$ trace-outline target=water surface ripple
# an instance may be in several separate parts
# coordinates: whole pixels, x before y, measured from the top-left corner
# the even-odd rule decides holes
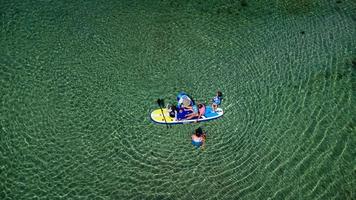
[[[273,2],[260,0],[242,1],[194,1],[122,2],[78,1],[74,2],[40,1],[36,3],[6,0],[1,3],[0,77],[1,82],[0,199],[355,199],[355,117],[356,31],[356,4],[352,1],[301,1],[285,0]],[[151,123],[148,113],[157,108],[156,98],[165,98],[166,102],[174,102],[178,91],[186,91],[201,102],[208,102],[215,94],[219,89],[226,95],[223,104],[225,115],[221,119],[201,124],[179,125],[169,128]],[[195,149],[190,143],[190,135],[199,125],[208,131],[206,149]]]

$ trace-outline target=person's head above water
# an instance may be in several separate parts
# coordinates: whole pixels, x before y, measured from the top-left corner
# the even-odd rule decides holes
[[[199,127],[199,128],[195,130],[195,132],[196,136],[200,137],[201,135],[202,137],[203,131],[201,127]]]

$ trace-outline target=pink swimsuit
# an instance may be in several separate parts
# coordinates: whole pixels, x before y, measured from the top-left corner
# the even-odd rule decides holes
[[[202,115],[206,114],[205,113],[205,106],[202,106],[202,108],[199,108],[199,113]]]

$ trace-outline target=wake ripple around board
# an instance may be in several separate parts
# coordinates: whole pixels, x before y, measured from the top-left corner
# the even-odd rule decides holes
[[[51,199],[93,199],[97,198],[110,199],[355,199],[354,157],[355,153],[354,95],[355,69],[355,5],[348,2],[330,4],[284,1],[270,7],[266,3],[239,1],[227,3],[179,3],[163,1],[158,5],[112,3],[101,5],[73,3],[65,7],[68,13],[46,13],[42,10],[19,12],[9,8],[3,17],[2,34],[7,37],[1,42],[6,47],[0,65],[2,105],[0,148],[1,157],[0,166],[0,199],[27,199],[39,197]],[[193,95],[199,101],[208,103],[218,89],[226,95],[223,104],[225,115],[220,119],[200,124],[179,125],[169,128],[151,123],[148,113],[157,108],[154,102],[158,97],[174,102],[176,93],[183,90]],[[195,149],[190,143],[191,132],[201,125],[208,133],[205,149]],[[37,19],[36,14],[42,14],[43,23],[24,19]],[[65,36],[54,34],[45,27],[51,27]],[[38,42],[21,41],[28,36]],[[38,25],[24,28],[27,23]],[[18,5],[6,4],[13,9]],[[56,5],[58,9],[66,5]]]

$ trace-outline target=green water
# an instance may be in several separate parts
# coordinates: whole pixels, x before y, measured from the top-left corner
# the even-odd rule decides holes
[[[356,53],[356,4],[354,0],[328,1],[305,0],[187,1],[70,1],[19,1],[2,0],[0,4],[1,22],[0,59],[1,97],[0,124],[0,199],[256,199],[356,199],[356,133],[355,129]],[[221,90],[225,97],[222,107],[226,112],[223,118],[202,124],[178,125],[168,129],[164,126],[152,124],[148,114],[157,107],[154,100],[161,98],[173,102],[178,91],[185,91],[201,101],[207,101],[215,95],[216,90]],[[191,131],[202,125],[208,132],[205,150],[195,149],[190,143]]]

